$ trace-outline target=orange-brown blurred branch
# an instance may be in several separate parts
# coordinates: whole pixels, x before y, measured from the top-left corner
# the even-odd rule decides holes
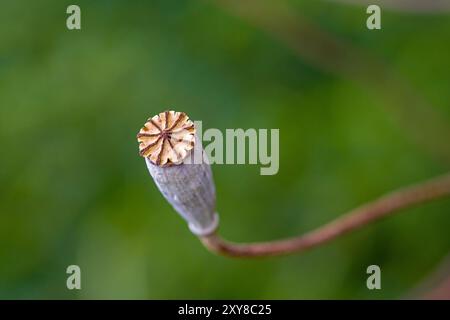
[[[340,236],[365,226],[375,221],[393,214],[403,209],[427,202],[433,200],[450,196],[450,174],[448,174],[428,181],[393,192],[353,210],[339,218],[313,231],[297,237],[268,242],[241,244],[229,242],[223,239],[216,233],[200,238],[204,245],[211,251],[221,255],[236,257],[260,257],[280,255],[304,251],[321,245],[335,239]]]
[[[431,290],[421,297],[421,298],[429,300],[450,300],[450,274],[448,274],[446,278],[437,285]]]
[[[450,163],[450,149],[447,144],[450,133],[449,121],[419,95],[415,89],[408,85],[402,77],[395,72],[384,62],[367,51],[361,49],[333,35],[300,14],[287,1],[279,0],[275,1],[261,0],[209,0],[225,10],[267,33],[291,50],[300,58],[326,72],[330,72],[341,75],[352,80],[383,100],[382,106],[393,115],[401,127],[405,128],[414,141],[426,149],[438,159],[446,163]],[[364,21],[360,28],[365,28]],[[366,11],[362,11],[363,16]]]
[[[448,255],[438,265],[424,280],[405,297],[407,299],[416,299],[439,300],[450,300],[450,255]]]

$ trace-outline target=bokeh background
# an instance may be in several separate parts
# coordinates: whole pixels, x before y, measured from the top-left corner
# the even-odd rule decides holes
[[[408,297],[437,269],[450,249],[450,200],[444,200],[414,208],[304,254],[258,260],[235,260],[215,256],[206,251],[158,192],[139,155],[135,135],[148,117],[168,108],[187,112],[193,120],[203,120],[203,128],[280,128],[280,170],[276,176],[261,176],[256,165],[213,165],[223,236],[236,241],[256,241],[296,235],[321,225],[348,210],[393,189],[447,172],[450,164],[450,17],[448,8],[419,8],[405,4],[382,7],[382,30],[369,31],[366,27],[366,7],[337,1],[296,0],[268,1],[159,0],[155,1],[75,1],[81,7],[82,30],[69,32],[66,27],[66,8],[74,1],[44,1],[2,0],[0,6],[0,298],[116,299],[229,298],[298,299],[390,299]],[[66,267],[74,263],[82,267],[82,291],[66,289]],[[370,291],[366,288],[366,268],[375,263],[382,269],[382,290]]]

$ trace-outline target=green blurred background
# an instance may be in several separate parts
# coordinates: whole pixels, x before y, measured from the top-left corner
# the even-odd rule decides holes
[[[365,7],[326,1],[251,1],[243,7],[237,2],[182,0],[136,1],[0,1],[0,135],[0,298],[139,299],[193,298],[336,299],[402,298],[409,295],[439,264],[450,249],[450,200],[444,200],[412,209],[302,255],[256,260],[234,260],[213,255],[204,249],[156,189],[139,154],[135,135],[148,117],[169,108],[188,113],[193,120],[203,120],[203,128],[280,128],[280,170],[276,176],[260,176],[258,165],[213,165],[223,236],[236,241],[257,241],[295,235],[323,224],[355,206],[396,188],[446,172],[450,163],[450,102],[450,24],[449,13],[424,13],[382,10],[382,30],[367,30]],[[66,289],[66,267],[74,263],[82,267],[82,291]],[[69,31],[66,27],[66,7],[72,3],[81,6],[82,30]],[[366,288],[366,268],[375,263],[382,269],[382,290],[370,291]],[[335,39],[358,54],[361,59],[344,59],[322,44],[323,39]]]

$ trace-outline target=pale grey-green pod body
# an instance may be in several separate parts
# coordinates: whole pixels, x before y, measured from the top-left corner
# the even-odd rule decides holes
[[[211,234],[217,229],[219,220],[215,209],[216,203],[215,187],[213,180],[211,168],[206,158],[204,159],[204,151],[197,136],[194,149],[182,164],[163,167],[155,165],[147,158],[145,158],[148,169],[158,188],[166,199],[173,207],[188,223],[190,230],[195,234],[199,236],[203,236]],[[198,157],[199,153],[203,159],[200,161],[194,161],[194,157]]]

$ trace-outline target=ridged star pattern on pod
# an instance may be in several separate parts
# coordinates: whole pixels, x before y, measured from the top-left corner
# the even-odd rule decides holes
[[[139,143],[139,151],[140,155],[149,159],[154,164],[161,167],[168,166],[175,164],[180,164],[187,157],[194,146],[195,140],[195,129],[194,124],[184,112],[166,111],[148,119],[137,135],[137,139]]]

